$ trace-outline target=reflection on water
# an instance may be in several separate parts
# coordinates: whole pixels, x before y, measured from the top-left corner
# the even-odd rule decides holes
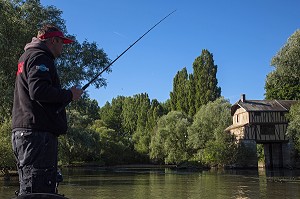
[[[59,187],[59,192],[64,194],[71,199],[110,199],[114,198],[123,199],[139,198],[146,199],[158,199],[162,198],[167,199],[181,198],[188,199],[197,199],[201,198],[210,199],[235,199],[270,198],[274,199],[291,198],[300,198],[300,176],[297,171],[287,170],[270,171],[262,170],[215,170],[196,172],[173,171],[169,169],[118,169],[109,171],[101,170],[97,168],[82,168],[70,169],[64,168],[62,172],[64,180]],[[0,181],[0,198],[11,198],[13,193],[18,187],[17,178],[14,178],[8,182]]]

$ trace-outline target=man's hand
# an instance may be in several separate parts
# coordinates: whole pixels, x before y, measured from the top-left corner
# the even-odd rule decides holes
[[[78,88],[75,86],[74,86],[70,88],[71,91],[73,96],[72,100],[75,101],[73,100],[78,100],[81,96],[83,92],[83,90],[79,88]]]

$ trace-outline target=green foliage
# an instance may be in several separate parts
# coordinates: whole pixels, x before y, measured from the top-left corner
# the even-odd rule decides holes
[[[131,136],[135,131],[137,127],[138,113],[138,109],[136,101],[137,100],[133,97],[126,97],[124,101],[124,105],[122,111],[122,124],[127,136]]]
[[[75,40],[74,44],[64,46],[64,51],[62,56],[56,60],[59,74],[61,78],[62,86],[66,88],[76,84],[80,84],[89,81],[104,68],[110,60],[108,58],[103,49],[99,49],[95,42],[91,43],[85,41],[81,44],[76,40],[74,36],[68,34],[65,26],[65,22],[62,18],[62,11],[52,6],[43,7],[39,0],[31,0],[23,1],[19,0],[9,1],[0,1],[0,63],[0,89],[3,93],[0,97],[0,113],[1,117],[0,122],[4,124],[11,115],[15,75],[17,68],[16,64],[20,55],[22,54],[25,44],[31,41],[31,38],[35,36],[39,27],[45,23],[51,23],[57,26],[69,36]],[[68,134],[60,139],[60,156],[63,161],[70,162],[77,160],[88,161],[98,159],[99,143],[99,135],[87,128],[90,123],[99,118],[98,110],[99,108],[96,100],[90,100],[86,93],[83,98],[77,102],[73,102],[68,108],[69,116],[69,130]],[[8,143],[2,146],[4,155],[11,143],[6,141],[10,139],[10,134],[2,137],[1,143]],[[92,84],[98,88],[106,85],[106,80],[100,77]]]
[[[0,97],[0,105],[1,103],[0,112],[2,118],[6,118],[10,117],[10,112],[12,103],[15,75],[17,68],[16,64],[20,55],[23,51],[24,45],[30,41],[33,36],[37,34],[37,30],[39,25],[44,22],[53,22],[58,26],[65,30],[64,22],[61,18],[62,12],[52,7],[42,7],[39,0],[23,1],[10,1],[2,0],[0,3],[0,55],[0,89],[2,93]]]
[[[177,73],[173,81],[173,91],[170,93],[171,105],[172,110],[175,110],[187,113],[189,112],[189,101],[188,103],[189,87],[188,74],[186,68],[183,68],[182,70]]]
[[[200,108],[201,106],[206,104],[211,101],[215,100],[221,96],[221,88],[217,86],[218,82],[217,77],[216,79],[217,69],[217,65],[214,64],[213,56],[209,51],[204,49],[199,57],[196,58],[193,64],[193,83],[192,83],[194,90],[195,88],[195,93],[190,93],[193,95],[189,97],[191,97],[195,99],[194,103],[196,104],[192,105],[195,107],[196,113]]]
[[[65,45],[61,57],[56,60],[56,63],[59,75],[61,79],[61,82],[64,87],[70,87],[74,85],[82,85],[86,82],[94,78],[97,74],[101,72],[105,66],[109,63],[109,59],[103,49],[98,49],[96,42],[91,43],[84,41],[81,45],[74,36],[68,36],[76,41],[69,45]],[[106,79],[100,77],[95,80],[92,84],[97,88],[99,88],[106,85]],[[112,70],[108,70],[105,72],[109,72]]]
[[[68,114],[69,118],[70,126],[68,131],[66,135],[60,136],[59,143],[59,157],[61,162],[70,164],[75,161],[95,161],[100,160],[100,135],[96,132],[91,129],[86,128],[85,124],[87,123],[87,116],[80,113],[72,109]]]
[[[273,58],[271,63],[275,68],[275,70],[269,73],[266,80],[265,86],[266,94],[265,92],[266,99],[277,99],[288,100],[293,99],[297,100],[300,99],[300,47],[299,49],[300,43],[300,30],[297,30],[288,40],[286,44],[281,49]]]
[[[110,132],[115,135],[118,139],[109,140],[113,136],[107,136],[106,143],[109,143],[105,150],[107,154],[111,154],[105,156],[106,163],[110,164],[115,163],[128,162],[130,158],[133,161],[139,161],[142,157],[143,159],[149,154],[149,145],[154,126],[156,126],[157,119],[166,112],[161,104],[156,100],[150,101],[148,94],[144,93],[145,94],[138,94],[131,97],[127,97],[119,96],[113,99],[111,103],[107,102],[99,111],[101,120],[106,128],[111,130]],[[115,154],[119,154],[122,150],[124,155],[113,158]],[[128,153],[124,153],[124,149],[128,151]],[[113,151],[118,149],[121,151]]]
[[[195,115],[193,124],[188,128],[188,144],[191,149],[194,156],[193,160],[194,160],[211,164],[225,164],[227,160],[231,160],[230,156],[232,155],[234,148],[231,136],[225,133],[223,130],[231,124],[231,120],[230,109],[231,106],[229,102],[223,98],[219,98],[213,102],[210,102],[206,105],[201,106],[200,110]]]
[[[258,160],[259,162],[263,162],[264,164],[265,160],[264,149],[264,145],[262,144],[257,144],[257,154]]]
[[[201,153],[197,153],[198,159],[199,157],[198,161],[205,163],[206,165],[219,166],[229,165],[235,161],[235,156],[237,149],[237,147],[234,142],[233,138],[229,135],[226,135],[228,136],[224,139],[210,140],[206,143],[206,147],[202,150],[198,151]]]
[[[150,145],[150,157],[155,160],[159,162],[163,161],[164,163],[169,164],[178,164],[187,160],[188,156],[187,152],[188,150],[186,142],[187,140],[187,129],[191,124],[191,120],[184,114],[180,112],[176,111],[171,111],[166,115],[161,117],[158,121],[157,130],[156,128],[154,134],[152,137]]]
[[[85,118],[84,123],[80,124],[84,127],[85,127],[95,120],[100,119],[99,110],[98,102],[95,100],[90,99],[87,93],[84,93],[80,99],[76,101],[74,101],[67,107],[68,111],[76,110],[78,112]],[[72,122],[74,121],[70,121],[72,126]],[[74,122],[76,122],[75,120]]]
[[[7,119],[2,122],[0,122],[0,163],[0,167],[10,167],[14,168],[15,166],[14,162],[15,162],[11,143],[11,120],[9,119]]]
[[[298,104],[294,104],[291,108],[288,117],[290,121],[289,124],[287,131],[287,133],[290,139],[293,140],[296,150],[300,152],[300,103],[296,103]]]
[[[149,146],[151,141],[151,137],[153,134],[153,129],[156,127],[158,119],[163,115],[164,115],[164,110],[163,108],[158,101],[154,99],[151,103],[150,106],[147,111],[147,115],[144,115],[145,126],[144,127],[138,123],[137,129],[135,133],[133,135],[133,139],[135,144],[135,148],[138,152],[142,154],[147,155],[149,154]]]
[[[162,110],[161,115],[165,115],[169,112],[171,111],[171,101],[169,98],[168,100],[164,101],[166,102],[160,103]]]
[[[128,147],[128,140],[127,140],[119,133],[112,129],[108,128],[106,124],[101,120],[96,120],[89,128],[96,132],[100,135],[100,142],[101,154],[100,152],[101,160],[106,164],[104,165],[126,164],[130,163],[130,161],[133,161],[133,154],[131,150],[132,149]]]
[[[194,116],[196,113],[196,106],[195,106],[197,98],[196,100],[195,96],[196,90],[195,85],[194,74],[190,74],[189,77],[189,82],[188,86],[189,84],[188,91],[188,103],[189,109],[188,113],[190,116]]]
[[[1,1],[0,2],[0,61],[0,89],[3,93],[0,97],[0,113],[3,118],[10,118],[11,112],[15,75],[17,68],[16,64],[20,55],[22,54],[25,44],[31,41],[31,38],[37,34],[37,31],[42,24],[47,23],[51,23],[57,26],[66,33],[65,21],[61,17],[62,13],[63,12],[52,6],[43,7],[39,0],[15,1]],[[98,48],[96,44],[85,41],[80,45],[73,36],[69,35],[71,37],[76,41],[73,44],[65,46],[63,54],[61,58],[57,60],[57,67],[60,74],[63,87],[70,87],[71,85],[78,84],[88,81],[94,77],[97,72],[98,74],[109,61],[109,60],[103,50]],[[106,79],[100,78],[93,83],[97,88],[106,85]]]
[[[151,106],[150,100],[148,94],[144,93],[145,94],[137,95],[135,96],[136,100],[135,99],[136,103],[134,104],[137,108],[137,113],[136,111],[137,117],[136,128],[133,134],[132,133],[132,138],[134,143],[134,147],[136,151],[142,154],[147,154],[149,150],[150,136],[151,126],[148,125],[151,118],[147,116],[154,116],[152,115],[148,115],[150,114]]]
[[[100,117],[100,119],[104,121],[108,128],[112,129],[115,131],[120,133],[123,132],[122,117],[123,108],[123,104],[125,99],[126,98],[122,96],[118,96],[117,98],[112,99],[112,101],[111,103],[107,102],[99,111]]]
[[[217,67],[214,63],[213,56],[208,50],[203,50],[200,56],[196,58],[193,64],[193,74],[188,75],[186,68],[184,68],[178,72],[173,80],[173,90],[170,94],[171,110],[181,111],[188,114],[192,117],[199,110],[201,106],[206,104],[211,101],[215,100],[221,96],[221,88],[217,86],[218,82],[216,77],[217,71]]]

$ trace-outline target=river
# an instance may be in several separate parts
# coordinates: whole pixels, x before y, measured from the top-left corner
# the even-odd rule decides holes
[[[59,192],[67,197],[71,199],[153,199],[173,199],[177,198],[188,199],[265,199],[296,199],[300,198],[300,175],[299,171],[283,170],[274,171],[258,170],[214,170],[194,172],[184,171],[176,171],[168,169],[126,168],[117,169],[108,171],[97,168],[65,168],[61,171],[65,179],[59,186]],[[17,176],[8,181],[0,180],[0,198],[7,199],[12,197],[14,192],[18,187]]]

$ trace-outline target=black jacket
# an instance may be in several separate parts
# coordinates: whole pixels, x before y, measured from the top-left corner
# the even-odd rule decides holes
[[[58,135],[66,133],[67,129],[67,122],[65,109],[58,114],[56,112],[59,107],[72,99],[72,94],[70,90],[61,89],[60,81],[57,72],[54,62],[54,57],[46,45],[36,38],[33,38],[31,43],[27,44],[24,49],[25,51],[18,61],[18,69],[16,77],[14,95],[14,101],[12,115],[12,126],[13,130],[23,130],[28,129],[33,130],[50,132],[58,136]]]

